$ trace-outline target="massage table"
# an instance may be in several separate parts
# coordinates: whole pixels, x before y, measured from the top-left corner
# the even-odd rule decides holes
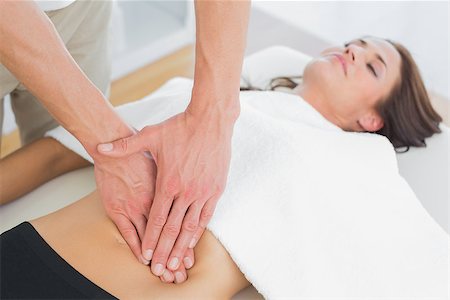
[[[440,226],[449,233],[450,228],[448,220],[449,208],[449,171],[450,167],[449,152],[450,128],[441,124],[442,132],[426,140],[427,148],[412,148],[406,153],[396,154],[400,173],[404,177],[418,197],[424,207]],[[77,200],[91,192],[95,187],[93,167],[89,167],[74,171],[54,179],[19,199],[0,208],[0,233],[5,231],[24,221],[44,215],[61,208]],[[266,88],[272,78],[280,76],[293,76],[301,74],[303,69],[311,58],[300,52],[284,46],[273,46],[255,53],[245,58],[241,80],[241,85],[246,86],[250,84],[254,87]],[[251,285],[232,298],[236,300],[243,299],[263,299]]]

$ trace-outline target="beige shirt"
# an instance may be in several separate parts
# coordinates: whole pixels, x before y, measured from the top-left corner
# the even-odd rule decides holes
[[[35,1],[42,11],[48,11],[57,10],[66,7],[75,1],[76,0],[35,0]]]

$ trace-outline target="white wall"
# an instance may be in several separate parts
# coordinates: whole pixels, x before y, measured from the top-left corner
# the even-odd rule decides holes
[[[402,43],[410,50],[418,64],[428,88],[449,99],[449,1],[441,1],[344,1],[325,2],[319,1],[254,1],[252,5],[295,26],[319,36],[324,39],[334,43],[342,43],[353,38],[366,34],[382,37],[389,38]]]
[[[407,46],[415,58],[421,70],[427,86],[431,90],[449,99],[449,1],[336,1],[332,2],[314,1],[260,1],[254,0],[252,5],[275,17],[282,18],[284,21],[329,41],[335,43],[342,43],[358,36],[367,34],[389,38],[400,42]],[[12,131],[15,127],[14,121],[8,102],[5,111],[4,133]]]

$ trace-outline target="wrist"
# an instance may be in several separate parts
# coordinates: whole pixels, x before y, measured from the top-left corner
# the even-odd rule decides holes
[[[212,60],[208,60],[206,55],[199,55],[196,59],[194,82],[191,99],[188,109],[191,113],[200,117],[203,115],[216,115],[230,123],[234,124],[239,116],[240,112],[239,93],[240,79],[239,72],[225,72],[218,67]]]
[[[62,125],[78,139],[88,153],[94,160],[103,157],[97,150],[98,144],[111,142],[123,138],[128,137],[134,134],[135,130],[126,123],[115,111],[111,105],[97,88],[87,85],[82,95],[77,95],[70,94],[65,96],[70,100],[64,101],[70,104],[69,110],[71,114],[62,119]],[[77,103],[71,99],[80,99]]]
[[[194,87],[192,94],[191,100],[186,110],[190,114],[198,118],[206,117],[207,116],[214,117],[223,122],[232,125],[236,122],[240,114],[239,92],[232,94],[226,95],[223,93],[217,93],[204,89],[200,91]]]
[[[240,114],[240,106],[238,101],[238,104],[232,106],[221,103],[214,103],[208,104],[202,103],[202,105],[198,105],[195,103],[190,103],[187,108],[185,112],[199,120],[208,120],[219,123],[228,127],[232,128],[237,120]]]

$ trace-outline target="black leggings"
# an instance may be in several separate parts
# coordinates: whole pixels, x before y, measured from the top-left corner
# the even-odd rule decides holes
[[[59,256],[42,238],[30,223],[25,222],[0,235],[0,242],[1,268],[0,275],[1,279],[0,284],[0,299],[117,299],[87,279]]]

